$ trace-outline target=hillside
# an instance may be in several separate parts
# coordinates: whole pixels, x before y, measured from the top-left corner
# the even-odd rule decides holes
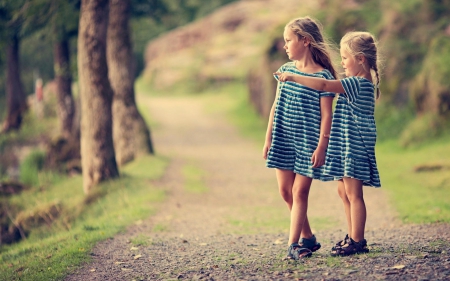
[[[243,0],[227,5],[205,18],[162,35],[148,44],[145,57],[146,65],[141,81],[155,91],[172,92],[199,92],[220,82],[235,81],[245,82],[254,106],[262,116],[266,116],[273,98],[274,83],[271,74],[274,69],[287,60],[280,44],[283,25],[293,18],[308,15],[318,18],[323,23],[326,34],[337,42],[346,31],[359,29],[371,31],[379,38],[381,54],[383,58],[382,97],[378,115],[382,129],[380,133],[381,138],[400,137],[405,146],[429,136],[436,137],[443,131],[450,131],[448,125],[450,102],[450,82],[446,78],[450,72],[450,19],[444,16],[450,12],[450,1],[398,1],[394,3],[386,0],[380,1],[369,0],[363,1],[334,0],[310,1],[283,1],[283,5],[274,0],[259,0],[247,1]],[[387,127],[396,128],[394,132]]]
[[[198,91],[212,82],[217,82],[233,80],[243,80],[249,70],[263,55],[265,50],[273,37],[274,28],[285,23],[291,18],[298,15],[305,15],[319,8],[316,1],[302,1],[300,12],[291,8],[298,5],[298,1],[292,0],[283,1],[283,6],[279,1],[271,0],[264,0],[260,1],[240,1],[227,5],[208,16],[200,20],[165,34],[150,42],[147,48],[145,57],[146,67],[143,76],[146,83],[150,83],[153,88],[157,90],[176,88],[180,82],[184,88],[188,85],[190,89]]]

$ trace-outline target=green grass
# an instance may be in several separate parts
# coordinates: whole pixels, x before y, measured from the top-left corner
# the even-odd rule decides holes
[[[184,186],[185,190],[192,193],[203,193],[208,191],[209,190],[205,183],[204,179],[205,175],[205,171],[203,170],[191,163],[184,165],[182,169],[182,174],[184,178],[185,181]]]
[[[151,244],[151,241],[149,237],[141,234],[140,235],[131,239],[130,238],[131,243],[135,246],[147,246]]]
[[[450,149],[450,137],[447,136],[437,140],[429,142],[418,147],[407,149],[402,148],[394,141],[385,142],[377,145],[377,156],[378,166],[382,182],[382,187],[388,191],[391,201],[396,208],[403,222],[419,223],[444,222],[450,222],[450,159],[447,154]],[[418,166],[430,166],[440,165],[444,168],[440,170],[423,172],[414,171]]]
[[[25,241],[8,246],[3,246],[0,250],[0,268],[3,280],[53,280],[63,278],[67,273],[76,268],[79,264],[90,260],[90,252],[95,243],[111,237],[129,225],[152,214],[165,196],[164,191],[152,185],[150,181],[161,177],[164,172],[168,161],[164,158],[147,156],[139,158],[123,168],[123,176],[118,180],[104,183],[94,189],[91,195],[85,197],[83,193],[81,176],[77,176],[60,180],[55,184],[47,186],[42,189],[31,189],[11,198],[10,203],[26,208],[26,212],[33,212],[52,202],[59,202],[61,209],[59,215],[51,225],[44,225],[33,230]]]

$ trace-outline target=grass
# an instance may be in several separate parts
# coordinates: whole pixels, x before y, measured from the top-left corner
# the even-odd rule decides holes
[[[147,246],[151,244],[151,241],[149,237],[141,234],[137,236],[131,239],[130,238],[131,243],[135,246]]]
[[[185,181],[184,186],[185,190],[192,193],[197,193],[197,194],[206,192],[208,191],[208,187],[206,185],[204,181],[205,174],[204,170],[201,169],[195,165],[191,163],[184,165],[182,169],[182,174],[184,178]]]
[[[32,231],[26,240],[9,246],[3,246],[0,250],[0,268],[3,280],[51,280],[60,279],[80,264],[90,260],[90,250],[97,242],[111,237],[129,225],[152,214],[158,205],[165,198],[165,193],[151,184],[151,180],[161,177],[167,164],[167,159],[147,156],[139,158],[130,164],[124,167],[122,179],[104,183],[96,188],[91,195],[86,197],[83,193],[81,176],[77,176],[60,180],[55,184],[47,186],[43,189],[31,189],[11,198],[10,202],[27,208],[27,212],[31,212],[50,202],[58,202],[62,206],[59,216],[50,226],[44,225]]]
[[[388,191],[391,201],[396,208],[403,222],[410,223],[450,222],[450,200],[448,194],[450,194],[450,160],[447,156],[450,149],[450,137],[447,136],[440,139],[429,142],[417,147],[406,149],[400,147],[397,142],[393,141],[384,142],[377,145],[377,156],[378,166],[382,182],[382,187]],[[427,165],[444,167],[442,169],[420,172],[415,171],[416,168]]]

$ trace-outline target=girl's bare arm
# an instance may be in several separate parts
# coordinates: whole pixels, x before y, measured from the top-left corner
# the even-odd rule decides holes
[[[329,80],[322,78],[298,75],[284,72],[285,73],[277,72],[273,74],[278,76],[280,82],[290,81],[295,82],[316,90],[328,92],[339,93],[344,93],[344,89],[341,84],[340,80]]]

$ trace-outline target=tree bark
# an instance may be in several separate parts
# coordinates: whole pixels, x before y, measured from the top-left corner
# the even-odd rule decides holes
[[[4,122],[2,130],[3,132],[7,132],[11,130],[18,130],[21,126],[23,115],[28,108],[26,97],[21,80],[20,72],[19,49],[19,37],[16,35],[12,37],[10,42],[7,47],[7,55],[6,62],[7,60],[6,81],[7,109],[7,115]]]
[[[106,37],[108,18],[108,0],[82,0],[78,41],[78,67],[80,88],[81,108],[81,149],[83,184],[84,192],[87,194],[93,186],[105,180],[117,177],[119,176],[115,156],[112,134],[112,116],[111,109],[113,94],[111,86],[108,79],[108,71],[106,57]]]
[[[67,38],[60,40],[54,44],[54,63],[55,77],[57,88],[57,98],[58,112],[60,123],[60,132],[63,137],[68,140],[74,138],[74,136],[78,135],[74,130],[74,125],[73,127],[75,112],[75,106],[71,88],[72,78],[70,68],[70,59],[69,44]]]
[[[112,109],[113,113],[113,136],[116,155],[116,160],[119,166],[131,161],[139,154],[144,153],[154,153],[149,130],[137,108],[135,98],[132,47],[130,37],[129,19],[130,15],[130,1],[126,0],[110,0],[109,22],[107,36],[107,55],[109,71],[109,79],[114,92],[113,105]]]

